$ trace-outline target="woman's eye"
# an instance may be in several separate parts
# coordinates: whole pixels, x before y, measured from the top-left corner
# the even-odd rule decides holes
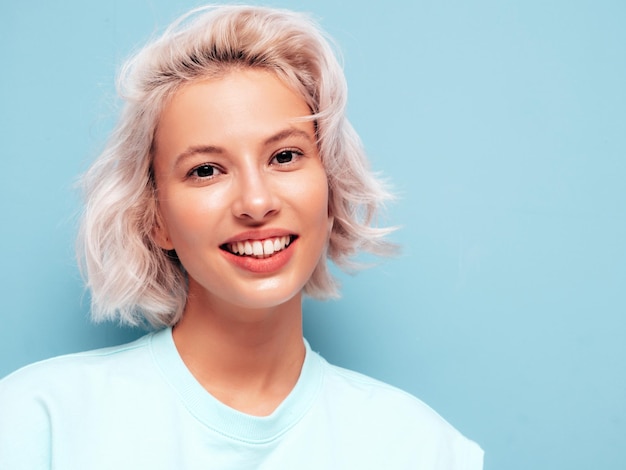
[[[218,168],[210,164],[202,164],[192,170],[189,174],[189,176],[199,178],[210,178],[216,176],[221,173]]]
[[[283,150],[278,153],[272,158],[272,162],[280,164],[287,164],[292,162],[300,156],[302,156],[302,153],[294,150]]]

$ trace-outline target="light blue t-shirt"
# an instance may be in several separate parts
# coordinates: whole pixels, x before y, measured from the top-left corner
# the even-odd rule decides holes
[[[482,449],[463,436],[430,408],[411,395],[363,375],[330,365],[306,344],[306,357],[296,386],[284,401],[269,417],[256,417],[239,412],[217,401],[193,377],[178,354],[169,328],[126,345],[56,358],[28,366],[0,381],[0,470],[57,469],[61,470],[138,469],[381,469],[482,470]]]

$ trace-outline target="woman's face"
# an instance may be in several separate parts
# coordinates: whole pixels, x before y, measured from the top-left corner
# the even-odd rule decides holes
[[[246,69],[232,71],[222,78],[187,84],[175,94],[162,113],[155,138],[154,170],[161,221],[154,234],[161,248],[175,250],[189,277],[190,290],[195,300],[207,305],[223,302],[245,308],[271,308],[299,296],[324,252],[330,230],[327,178],[319,156],[313,122],[296,119],[311,114],[304,100],[270,72]]]

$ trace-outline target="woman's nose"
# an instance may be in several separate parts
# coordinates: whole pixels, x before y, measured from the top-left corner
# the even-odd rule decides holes
[[[271,183],[271,176],[260,170],[252,170],[248,169],[240,174],[237,180],[237,194],[232,206],[233,213],[236,217],[253,221],[260,221],[277,213],[280,209],[280,198],[275,189]]]

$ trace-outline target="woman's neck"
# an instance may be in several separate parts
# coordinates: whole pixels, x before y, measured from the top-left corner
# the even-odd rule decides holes
[[[209,303],[190,297],[181,321],[175,327],[173,333],[174,342],[185,364],[203,387],[217,399],[230,407],[249,414],[262,416],[270,414],[284,399],[294,387],[298,379],[305,356],[305,350],[302,334],[301,296],[299,295],[282,305],[262,310],[246,310],[215,300]]]

